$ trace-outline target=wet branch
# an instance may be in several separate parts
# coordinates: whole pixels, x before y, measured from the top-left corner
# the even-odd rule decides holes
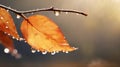
[[[37,9],[25,11],[19,11],[14,9],[1,4],[0,3],[0,7],[5,8],[7,10],[9,10],[17,14],[18,15],[22,16],[25,20],[26,18],[24,14],[32,13],[46,11],[50,11],[57,12],[55,11],[59,12],[63,12],[74,13],[80,14],[86,16],[88,15],[85,13],[74,10],[72,10],[60,9],[52,7],[48,8]]]

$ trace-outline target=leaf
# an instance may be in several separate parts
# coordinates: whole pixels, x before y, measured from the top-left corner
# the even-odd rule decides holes
[[[13,41],[8,35],[1,31],[0,32],[0,41],[4,47],[6,47],[9,51],[7,52],[9,52],[14,56],[17,58],[20,58],[21,57],[20,54],[18,54],[17,50],[14,48]]]
[[[3,33],[5,32],[0,31],[0,41],[4,46],[5,47],[9,49],[11,51],[15,50],[14,49],[14,47],[12,39],[6,34]]]
[[[44,16],[40,15],[32,15],[34,16],[30,16],[28,19],[28,21],[24,20],[21,25],[21,31],[25,39],[31,47],[37,50],[39,50],[43,52],[45,51],[50,52],[55,52],[64,51],[66,52],[75,50],[75,49],[74,47],[70,47],[62,33],[58,26],[52,21],[48,18]]]
[[[7,34],[12,36],[16,38],[17,39],[19,39],[20,38],[18,34],[13,20],[11,16],[8,11],[0,7],[0,30],[4,32],[4,33],[8,33]]]

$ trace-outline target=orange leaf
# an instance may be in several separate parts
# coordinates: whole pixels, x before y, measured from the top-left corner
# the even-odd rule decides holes
[[[20,58],[20,54],[18,54],[16,49],[14,48],[13,41],[8,35],[1,31],[0,32],[0,41],[4,47],[6,47],[8,49],[8,53],[9,52],[14,56],[17,58]]]
[[[55,52],[64,51],[66,52],[75,50],[75,48],[69,46],[69,45],[65,39],[65,38],[62,33],[58,26],[52,21],[46,17],[41,15],[33,15],[35,16],[30,16],[28,19],[29,21],[24,20],[21,25],[21,31],[25,39],[32,47],[33,48],[37,50],[39,50],[43,52],[45,51],[50,52]]]
[[[19,39],[19,35],[18,34],[13,20],[11,16],[8,11],[0,7],[0,30],[4,32],[4,33],[8,33],[7,34],[12,36],[18,39]]]

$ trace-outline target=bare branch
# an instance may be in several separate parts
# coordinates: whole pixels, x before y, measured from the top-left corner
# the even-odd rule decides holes
[[[72,10],[60,9],[52,7],[48,8],[37,9],[33,10],[23,11],[19,11],[12,8],[8,7],[4,5],[1,5],[0,3],[0,7],[4,8],[13,12],[21,16],[25,19],[26,18],[22,15],[25,14],[36,12],[47,11],[51,11],[56,12],[54,11],[63,12],[75,13],[80,14],[86,16],[88,15],[85,13],[74,10]]]

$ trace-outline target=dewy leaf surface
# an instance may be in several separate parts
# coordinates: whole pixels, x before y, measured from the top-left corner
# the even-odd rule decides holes
[[[12,36],[17,39],[19,39],[19,35],[18,34],[13,20],[9,12],[3,8],[0,7],[0,30],[7,34]]]
[[[64,51],[66,52],[75,50],[75,49],[74,47],[70,47],[61,31],[57,25],[55,23],[45,16],[41,15],[32,15],[34,16],[30,16],[28,19],[29,21],[24,20],[21,25],[21,31],[25,39],[31,47],[37,50],[39,50],[43,52],[45,51],[50,52],[55,52]]]
[[[8,52],[12,54],[14,56],[16,57],[14,58],[20,58],[21,56],[14,47],[13,41],[8,35],[1,31],[0,32],[0,42],[3,46],[9,50]]]

